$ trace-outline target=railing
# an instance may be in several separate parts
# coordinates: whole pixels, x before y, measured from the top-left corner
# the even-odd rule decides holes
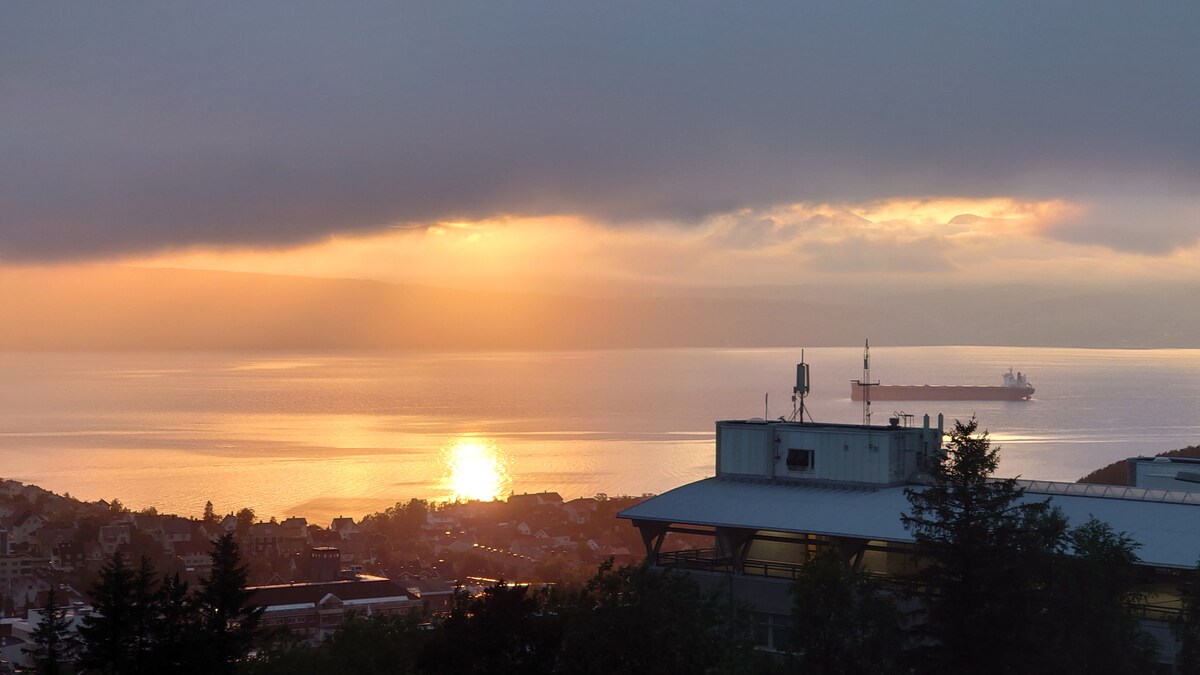
[[[658,553],[658,565],[662,567],[728,573],[734,571],[732,559],[727,556],[720,556],[716,550],[709,548]],[[802,565],[774,561],[758,560],[746,560],[743,564],[741,574],[794,580],[799,578]]]

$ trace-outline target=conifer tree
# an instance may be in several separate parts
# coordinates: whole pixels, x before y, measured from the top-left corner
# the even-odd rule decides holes
[[[178,572],[163,579],[154,598],[154,620],[150,627],[151,651],[149,655],[149,672],[160,673],[184,673],[194,661],[194,648],[197,642],[197,618],[195,606],[190,597],[187,581],[182,581]]]
[[[80,661],[91,672],[110,674],[122,674],[128,672],[133,643],[132,620],[133,616],[132,599],[134,573],[126,564],[120,552],[116,552],[102,568],[100,578],[91,591],[93,613],[83,619],[79,631],[84,646]]]
[[[208,673],[233,673],[238,661],[244,659],[250,648],[263,608],[249,605],[253,593],[247,590],[248,567],[242,563],[239,547],[232,533],[225,533],[214,541],[212,570],[207,578],[202,579],[196,597],[200,625],[201,651],[208,664]]]
[[[51,587],[46,605],[42,610],[41,618],[31,635],[33,647],[24,650],[31,658],[38,675],[65,675],[75,672],[73,666],[77,644],[75,636],[70,631],[70,622],[66,616],[66,610],[59,605],[56,591]]]
[[[143,555],[140,560],[140,565],[133,579],[130,594],[130,610],[129,627],[131,635],[129,672],[135,675],[144,673],[148,674],[156,672],[150,667],[150,654],[152,650],[152,632],[154,624],[158,622],[156,602],[156,594],[157,574],[151,561],[147,556]]]
[[[906,490],[911,512],[902,516],[905,527],[912,533],[917,547],[929,561],[919,577],[923,585],[925,643],[930,649],[921,658],[925,672],[965,673],[1025,672],[1025,666],[1043,653],[1045,642],[1039,618],[1045,616],[1045,588],[1053,573],[1055,561],[1062,553],[1066,521],[1047,501],[1023,501],[1023,492],[1014,479],[991,478],[998,465],[998,448],[992,447],[986,432],[978,433],[977,419],[956,423],[947,446],[930,466],[930,486]]]

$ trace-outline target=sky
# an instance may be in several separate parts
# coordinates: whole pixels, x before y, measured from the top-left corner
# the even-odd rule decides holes
[[[16,2],[0,6],[0,267],[74,271],[108,265],[201,269],[374,280],[461,288],[613,295],[772,285],[859,283],[894,289],[1011,282],[1064,286],[1200,280],[1200,4],[1193,2],[857,2],[815,3],[297,2],[252,3]]]

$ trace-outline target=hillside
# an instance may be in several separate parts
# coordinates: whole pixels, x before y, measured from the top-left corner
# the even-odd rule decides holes
[[[1082,483],[1113,485],[1131,485],[1126,460],[1119,460],[1092,472],[1076,481]],[[1193,458],[1200,458],[1200,446],[1190,446],[1185,448],[1159,453],[1154,456]]]

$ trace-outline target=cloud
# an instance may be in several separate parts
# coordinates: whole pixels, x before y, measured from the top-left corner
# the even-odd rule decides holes
[[[1200,196],[1188,198],[1148,191],[1137,195],[1112,196],[1098,199],[1077,213],[1048,228],[1047,235],[1069,243],[1100,245],[1118,251],[1160,256],[1200,244]]]
[[[15,260],[94,257],[193,245],[288,246],[340,233],[375,231],[395,224],[568,213],[609,225],[665,221],[695,224],[715,215],[783,203],[860,203],[904,194],[1011,195],[1033,199],[1103,194],[1133,173],[1155,173],[1182,187],[1200,184],[1200,144],[1192,112],[1199,108],[1200,16],[1192,2],[1162,3],[1150,10],[1103,2],[906,5],[866,2],[733,7],[719,3],[357,3],[352,7],[303,1],[284,3],[197,5],[151,3],[59,6],[36,2],[2,9],[0,38],[0,258]],[[744,225],[747,240],[775,231]]]

